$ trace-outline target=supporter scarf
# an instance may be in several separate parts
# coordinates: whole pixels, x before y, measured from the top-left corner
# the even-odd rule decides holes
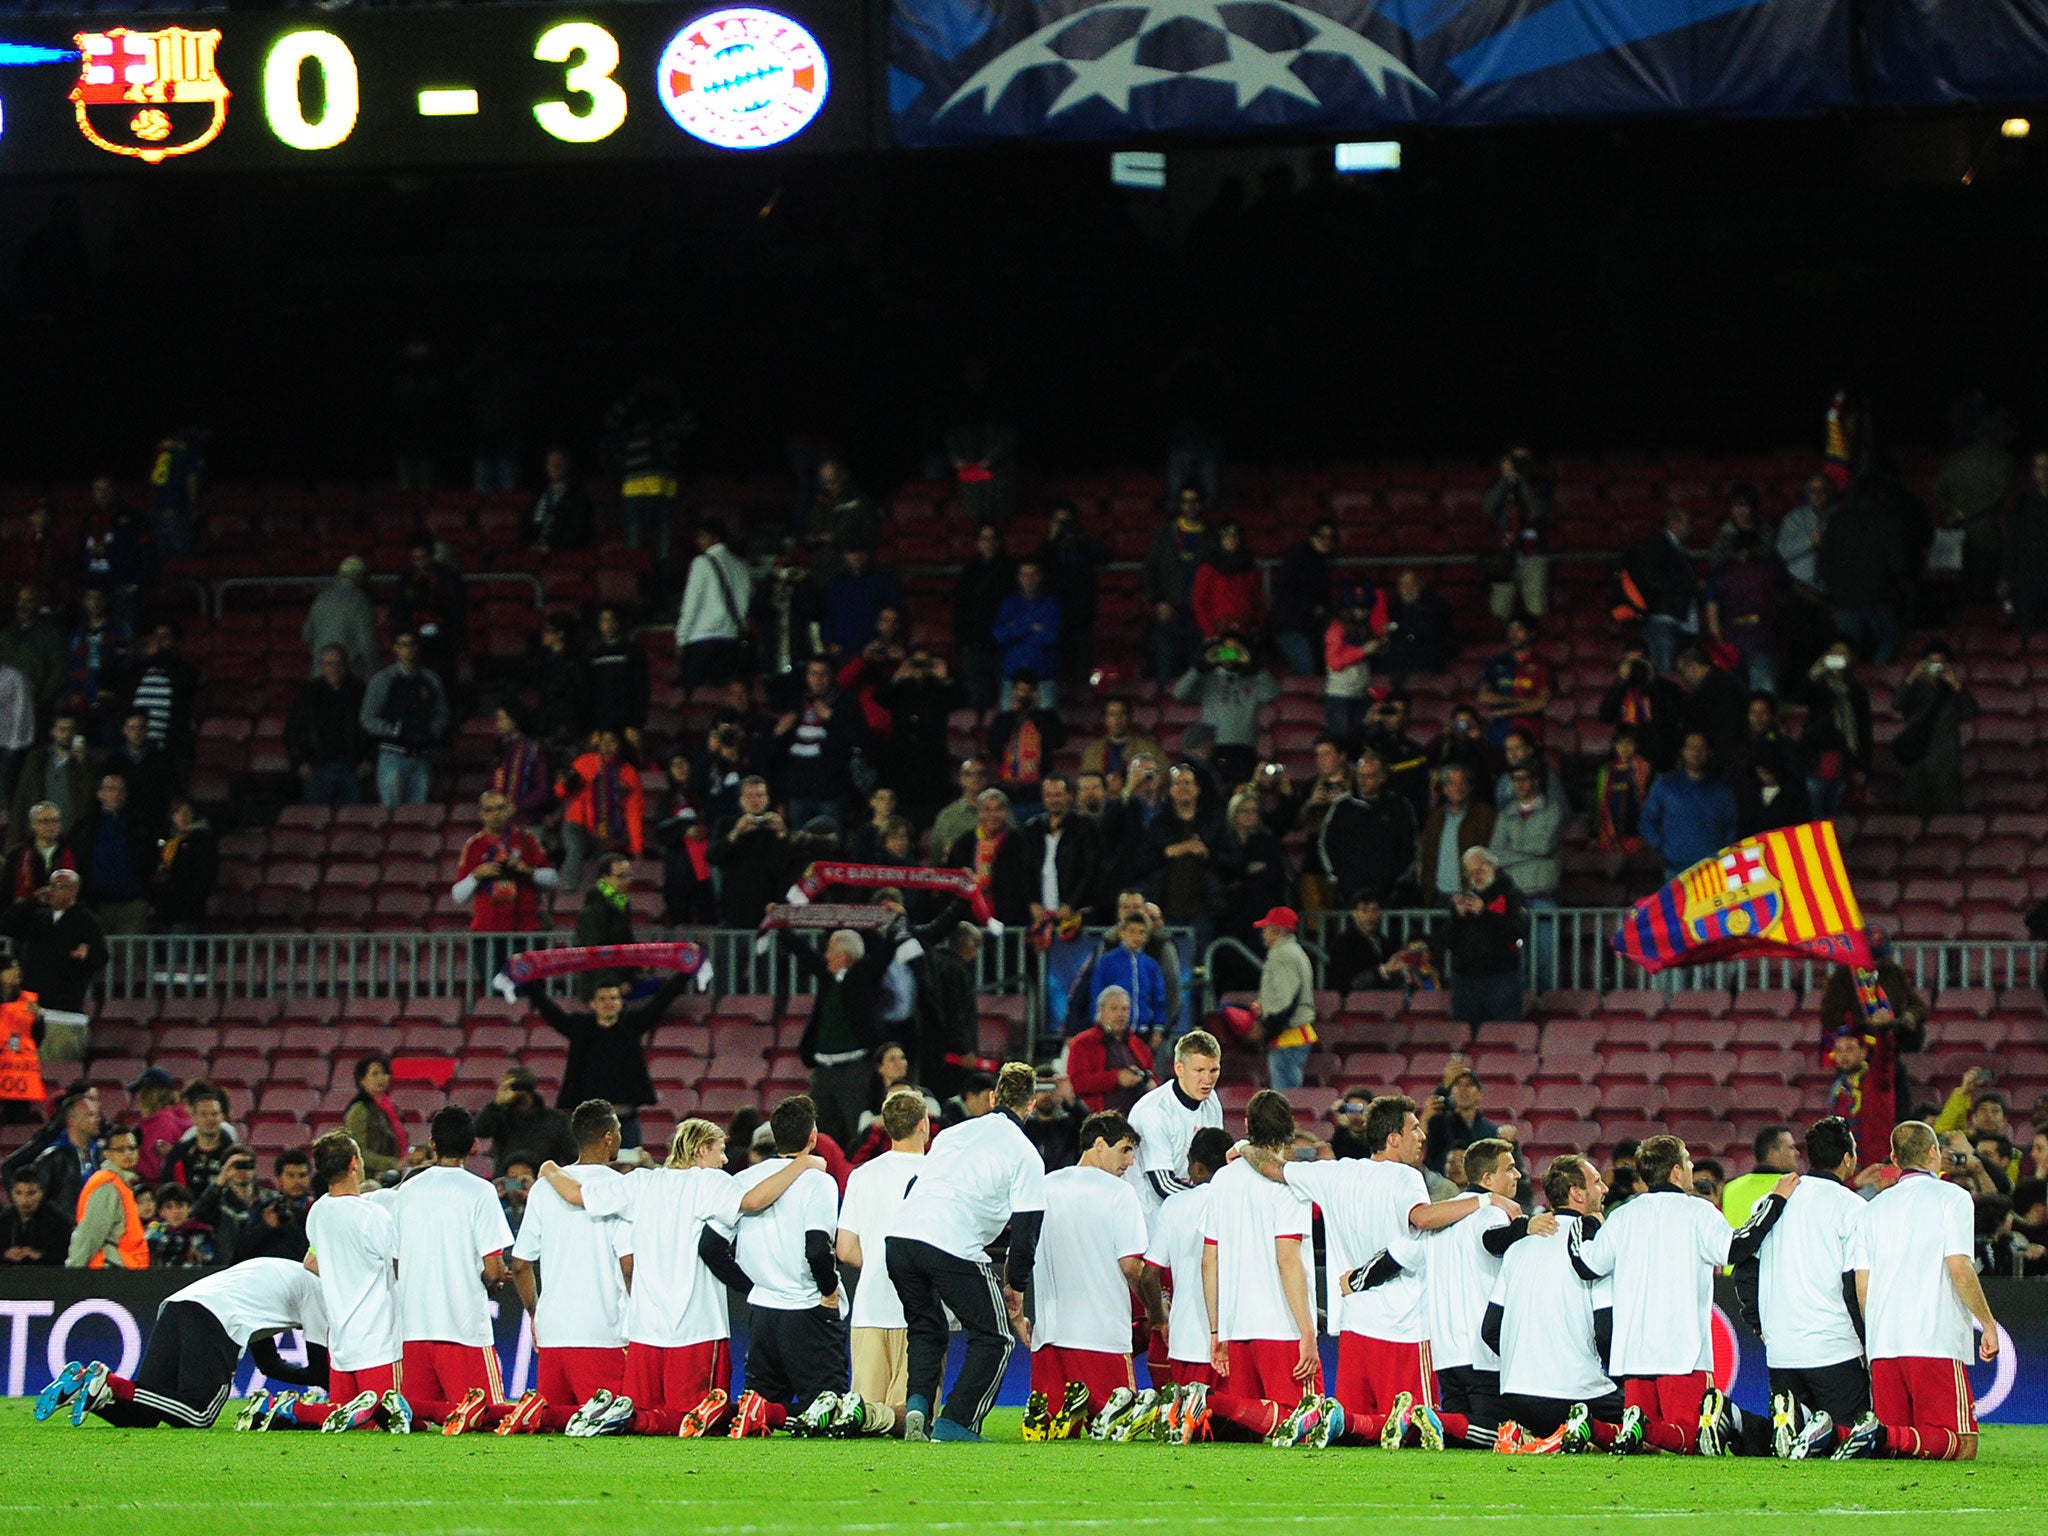
[[[813,903],[770,905],[759,928],[762,933],[778,930],[813,931],[847,929],[874,931],[883,929],[897,917],[896,912],[882,906],[863,904]]]
[[[503,748],[495,788],[512,799],[517,807],[535,802],[545,785],[544,763],[540,746],[533,738],[518,735]]]
[[[1019,783],[1035,782],[1040,778],[1042,741],[1040,729],[1028,713],[1021,716],[1004,753],[1003,774],[1006,779]]]
[[[492,984],[509,1000],[515,996],[517,988],[535,981],[596,970],[623,970],[643,968],[671,970],[694,976],[699,991],[710,988],[713,971],[701,948],[692,943],[680,941],[562,948],[530,951],[512,956]]]
[[[832,885],[863,889],[893,887],[898,889],[947,892],[967,902],[975,922],[998,934],[1002,927],[995,919],[987,898],[970,871],[951,868],[916,868],[819,861],[811,865],[789,891],[786,899],[793,904],[806,904]]]
[[[410,1139],[395,1099],[388,1092],[380,1095],[365,1095],[386,1117],[393,1134],[395,1145],[395,1159],[402,1165],[407,1158],[410,1148]]]
[[[624,797],[621,764],[616,761],[605,763],[601,759],[599,769],[591,784],[592,832],[600,840],[612,843],[624,843],[625,829],[622,810]]]

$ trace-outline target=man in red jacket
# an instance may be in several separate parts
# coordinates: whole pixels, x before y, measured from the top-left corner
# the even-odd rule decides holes
[[[541,930],[540,891],[556,889],[559,878],[535,836],[513,825],[513,803],[507,794],[493,789],[480,796],[479,809],[482,829],[466,840],[459,859],[456,882],[449,893],[455,902],[472,906],[471,932],[478,935],[532,933]],[[475,946],[474,961],[493,975],[507,960],[510,949],[502,942]]]
[[[1073,1036],[1068,1048],[1067,1074],[1076,1095],[1093,1110],[1125,1113],[1154,1086],[1152,1050],[1146,1042],[1129,1031],[1131,1008],[1129,994],[1120,986],[1105,987],[1095,1000],[1096,1025]]]

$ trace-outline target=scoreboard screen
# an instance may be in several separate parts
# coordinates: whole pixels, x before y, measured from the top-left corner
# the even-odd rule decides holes
[[[773,0],[772,4],[497,6],[325,12],[320,10],[0,18],[0,174],[177,173],[176,168],[267,169],[306,166],[384,168],[652,159],[732,154],[858,150],[870,143],[863,7],[844,0]]]

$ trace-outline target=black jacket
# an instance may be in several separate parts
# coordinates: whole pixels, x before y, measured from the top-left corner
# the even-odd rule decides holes
[[[43,1007],[72,1012],[83,1011],[86,993],[110,959],[105,934],[96,916],[78,904],[57,915],[47,906],[30,898],[15,904],[0,916],[0,934],[12,939],[22,957],[23,987],[38,994]],[[73,952],[82,946],[86,952],[83,958],[75,958]]]
[[[73,830],[70,840],[79,864],[81,879],[81,901],[97,906],[109,897],[95,888],[93,868],[104,813],[96,800],[87,810]],[[121,812],[128,854],[140,889],[132,899],[146,898],[150,891],[152,877],[159,860],[153,827],[145,825],[131,804]]]
[[[984,560],[977,554],[962,565],[955,583],[952,624],[956,649],[986,651],[995,650],[992,627],[996,612],[1003,598],[1016,589],[1015,564],[1006,554],[991,560]]]
[[[1041,777],[1054,772],[1053,754],[1067,742],[1067,729],[1061,717],[1053,710],[1041,708],[1030,713],[1040,732],[1041,750],[1039,769]],[[1003,757],[1023,717],[1013,709],[1003,708],[990,719],[988,730],[988,755],[992,772],[1000,779]]]
[[[1098,882],[1103,857],[1099,827],[1090,819],[1070,812],[1064,821],[1054,859],[1056,878],[1063,903],[1078,912],[1086,910]],[[1030,901],[1038,901],[1041,885],[1037,877],[1042,868],[1050,832],[1049,819],[1041,817],[1023,828],[1021,858],[1032,879]]]
[[[669,1009],[690,985],[691,977],[678,971],[658,992],[626,1007],[611,1028],[600,1028],[589,1011],[564,1009],[536,983],[520,988],[520,993],[545,1022],[568,1040],[569,1050],[556,1105],[567,1112],[589,1099],[604,1099],[616,1105],[642,1106],[658,1102],[645,1058],[644,1038],[664,1022]]]
[[[723,927],[753,929],[760,923],[766,907],[780,901],[791,880],[793,858],[787,838],[761,826],[742,828],[738,817],[719,828],[707,850],[707,861],[722,872],[718,922]]]
[[[580,948],[631,944],[634,940],[630,908],[620,909],[592,884],[579,909],[574,930],[575,942]],[[602,980],[608,979],[608,973],[598,971],[578,972],[573,990],[578,997],[587,1003]]]
[[[1626,726],[1636,734],[1639,751],[1660,773],[1674,766],[1681,743],[1678,732],[1685,707],[1685,695],[1673,682],[1650,671],[1647,662],[1640,663],[1647,678],[1633,683],[1617,679],[1607,687],[1598,708],[1598,719],[1611,726]],[[1634,714],[1634,720],[1624,720],[1624,714]],[[1632,692],[1638,696],[1631,702]]]
[[[1452,611],[1444,598],[1432,588],[1425,588],[1414,604],[1405,603],[1396,595],[1389,596],[1386,647],[1381,656],[1382,666],[1397,679],[1413,672],[1432,673],[1443,671],[1449,664],[1454,647]]]
[[[1701,597],[1701,582],[1690,558],[1665,529],[1660,529],[1634,551],[1628,558],[1628,565],[1647,604],[1649,614],[1684,620]]]
[[[1030,922],[1029,906],[1037,896],[1039,863],[1032,861],[1024,833],[1014,828],[1007,832],[995,856],[988,895],[995,917],[1007,926],[1025,926]],[[978,832],[971,829],[958,837],[947,852],[945,866],[974,870]],[[1042,842],[1038,854],[1042,860]]]
[[[515,1157],[525,1160],[537,1169],[550,1158],[566,1167],[580,1155],[567,1114],[535,1101],[530,1111],[521,1114],[514,1106],[501,1105],[495,1101],[478,1111],[474,1121],[476,1137],[490,1140],[494,1176],[502,1176]]]
[[[920,680],[914,677],[883,682],[874,690],[877,703],[891,714],[891,734],[881,748],[884,782],[895,787],[906,807],[936,807],[952,797],[950,754],[948,748],[948,716],[955,710],[967,707],[968,699],[964,687],[949,676],[944,681],[928,676]]]
[[[1398,883],[1406,878],[1415,862],[1419,833],[1413,807],[1405,797],[1390,787],[1370,802],[1354,793],[1337,802],[1327,813],[1319,842],[1319,854],[1324,872],[1338,884],[1345,908],[1352,906],[1363,892],[1386,904]]]
[[[338,687],[330,687],[324,678],[316,678],[303,685],[293,705],[285,726],[285,744],[292,767],[338,762],[356,765],[372,760],[372,746],[360,723],[365,683],[349,674]]]
[[[586,661],[587,693],[585,715],[592,729],[637,730],[644,727],[648,720],[650,689],[646,651],[628,639],[614,646],[594,645]]]
[[[834,980],[818,947],[799,934],[784,929],[778,934],[783,947],[800,970],[814,979],[819,987],[840,986],[845,1019],[863,1050],[873,1051],[883,1043],[882,1006],[882,981],[893,960],[901,929],[893,924],[890,930],[866,935],[864,956],[847,969],[842,978]],[[815,1004],[798,1045],[798,1056],[808,1068],[816,1065],[820,1013]]]
[[[0,1217],[0,1265],[14,1264],[44,1266],[60,1266],[65,1264],[73,1222],[46,1199],[32,1216],[24,1220],[12,1208]],[[6,1252],[18,1246],[37,1250],[40,1257],[15,1260],[5,1258]]]
[[[202,923],[218,879],[218,847],[216,837],[209,823],[202,820],[195,822],[179,840],[178,852],[168,870],[163,866],[160,853],[151,876],[151,901],[161,923]]]
[[[1452,910],[1437,928],[1436,945],[1457,974],[1475,977],[1500,976],[1521,968],[1521,950],[1529,932],[1529,914],[1522,894],[1506,874],[1497,874],[1493,883],[1476,894],[1484,904],[1481,912],[1467,917]]]
[[[542,543],[555,550],[583,550],[590,547],[594,539],[594,515],[588,496],[578,484],[570,482],[558,487],[551,484],[542,489],[527,517],[522,521],[522,546],[529,547]]]
[[[1313,637],[1318,651],[1331,616],[1333,582],[1331,562],[1305,539],[1287,548],[1273,577],[1271,610],[1274,630],[1303,632]]]
[[[123,743],[123,749],[110,755],[103,766],[103,774],[118,774],[127,784],[127,812],[145,836],[154,839],[164,828],[171,800],[176,790],[176,772],[168,748],[145,747],[139,757],[131,754]]]
[[[1716,753],[1722,753],[1740,744],[1746,732],[1746,696],[1732,673],[1716,667],[1710,670],[1695,690],[1681,694],[1680,729],[1679,741],[1681,746],[1685,735],[1696,731],[1704,733]]]

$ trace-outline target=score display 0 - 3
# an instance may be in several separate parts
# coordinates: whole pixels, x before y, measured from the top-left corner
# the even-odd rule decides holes
[[[654,158],[773,150],[848,151],[869,146],[861,7],[839,0],[679,9],[661,5],[499,6],[389,11],[221,13],[181,18],[26,17],[0,25],[0,55],[24,61],[0,71],[0,175],[104,171],[124,166],[243,169],[315,164],[386,167]]]

